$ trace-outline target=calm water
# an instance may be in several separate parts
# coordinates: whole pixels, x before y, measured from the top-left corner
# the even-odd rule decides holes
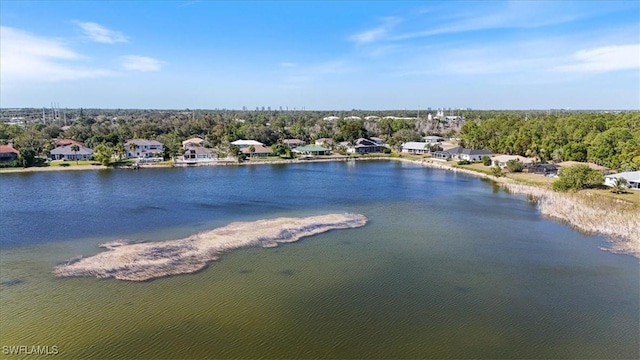
[[[513,196],[473,177],[393,162],[360,162],[180,169],[83,171],[0,175],[0,346],[57,346],[63,358],[639,358],[640,279],[638,261],[631,256],[611,254],[598,249],[607,245],[603,237],[585,236],[564,225],[543,218],[523,197]],[[202,272],[141,283],[85,278],[56,279],[51,272],[56,264],[77,255],[97,254],[99,242],[122,238],[149,240],[175,239],[235,221],[287,216],[302,216],[346,211],[362,213],[371,220],[364,228],[334,231],[273,249],[244,249],[225,255]]]

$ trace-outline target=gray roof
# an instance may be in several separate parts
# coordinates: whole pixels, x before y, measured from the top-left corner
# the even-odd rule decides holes
[[[159,142],[154,140],[138,139],[130,139],[124,144],[127,145],[131,143],[134,143],[139,146],[158,146],[158,145],[162,146],[163,144]]]
[[[639,182],[640,180],[640,171],[633,171],[629,172],[624,172],[613,174],[607,175],[604,177],[613,179],[616,178],[623,178],[630,182],[632,181],[635,182]]]
[[[69,145],[65,146],[61,146],[54,149],[50,151],[51,154],[58,155],[89,155],[93,154],[93,150],[89,148],[83,146],[79,146],[79,150],[76,152],[71,149],[72,145]]]
[[[187,147],[184,152],[185,154],[189,153],[202,154],[210,154],[214,153],[214,150],[207,148],[198,146],[194,146],[192,147]]]
[[[428,150],[431,145],[431,144],[423,142],[406,142],[400,146],[404,149],[419,150],[423,150],[427,149]]]

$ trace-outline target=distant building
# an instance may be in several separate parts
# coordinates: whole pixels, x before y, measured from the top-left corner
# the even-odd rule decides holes
[[[403,153],[416,154],[426,154],[430,153],[430,146],[431,144],[424,142],[406,142],[401,145],[401,152]]]
[[[200,147],[204,146],[205,141],[202,139],[198,137],[195,137],[182,141],[182,145],[184,149],[188,148],[189,147],[200,146]]]
[[[9,145],[0,145],[0,162],[9,162],[14,160],[18,158],[19,156],[19,151]]]
[[[373,153],[378,153],[383,152],[384,146],[381,145],[372,140],[364,138],[360,138],[354,141],[354,145],[348,148],[347,147],[347,152],[360,154]]]
[[[231,142],[231,144],[237,146],[241,149],[250,147],[251,146],[264,146],[264,144],[255,140],[250,140],[240,139],[242,140],[237,140],[233,142]]]
[[[92,159],[93,155],[93,150],[84,146],[72,144],[73,145],[60,146],[50,151],[50,155],[53,160],[88,160]],[[77,151],[72,150],[74,146],[78,147]]]
[[[295,149],[297,147],[306,145],[306,142],[302,140],[298,139],[284,139],[283,142],[286,145],[291,149]]]
[[[634,171],[630,172],[623,172],[614,174],[606,175],[604,184],[608,186],[615,186],[616,180],[620,178],[626,180],[628,188],[636,190],[640,190],[640,171]]]
[[[145,159],[158,158],[162,157],[164,150],[163,144],[159,142],[154,140],[138,139],[132,139],[127,141],[124,145],[125,151],[125,156],[128,158],[138,158]]]
[[[491,151],[486,150],[468,149],[460,147],[455,147],[447,150],[437,151],[433,152],[432,157],[436,159],[444,160],[448,161],[453,160],[481,161],[482,157],[487,156],[491,157],[493,155]]]

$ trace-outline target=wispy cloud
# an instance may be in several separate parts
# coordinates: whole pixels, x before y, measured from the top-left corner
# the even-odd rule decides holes
[[[597,47],[578,51],[573,54],[570,63],[555,67],[555,70],[565,72],[590,73],[600,73],[624,70],[629,70],[640,69],[640,44],[629,44],[627,45],[620,45]]]
[[[75,24],[79,26],[86,37],[96,42],[108,44],[123,43],[128,41],[128,39],[123,33],[116,31],[108,29],[99,24],[91,22],[85,22],[75,21]]]
[[[122,65],[124,69],[131,71],[151,72],[158,71],[161,69],[164,62],[160,60],[154,58],[142,56],[132,55],[128,55],[126,56],[122,56]]]
[[[481,12],[475,12],[461,13],[457,19],[443,25],[437,25],[427,29],[419,31],[407,32],[390,37],[391,40],[401,40],[447,34],[496,29],[537,28],[571,22],[586,17],[589,13],[577,11],[566,12],[553,6],[555,4],[527,1],[512,1],[502,4],[497,8],[483,7]]]
[[[402,19],[398,17],[386,17],[382,19],[382,24],[375,28],[362,32],[353,35],[349,37],[350,40],[358,44],[366,44],[384,38],[392,28],[402,21]]]
[[[283,68],[289,68],[296,67],[297,65],[296,63],[292,62],[282,62],[278,65]]]
[[[86,57],[74,51],[61,40],[42,37],[11,27],[0,26],[0,73],[4,82],[9,81],[49,82],[54,81],[104,77],[114,75],[114,71],[78,65],[81,61],[86,60]]]

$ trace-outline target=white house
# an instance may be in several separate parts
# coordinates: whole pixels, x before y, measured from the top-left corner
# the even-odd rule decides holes
[[[84,146],[79,146],[74,144],[72,145],[60,146],[50,151],[51,158],[54,160],[90,160],[93,156],[93,150]],[[73,151],[72,146],[78,146],[78,151]]]
[[[240,139],[242,140],[237,140],[231,143],[233,145],[237,146],[241,149],[250,147],[251,146],[257,147],[258,146],[264,146],[264,144],[255,140],[250,140]]]
[[[485,150],[467,149],[460,147],[457,147],[441,151],[437,151],[432,154],[432,157],[436,159],[447,160],[459,160],[476,161],[480,161],[482,157],[487,156],[491,157],[493,154],[489,151]]]
[[[430,148],[431,144],[424,142],[406,142],[401,145],[401,152],[403,153],[416,154],[427,154],[430,152]]]
[[[127,158],[153,159],[157,159],[161,158],[164,151],[163,144],[159,142],[154,140],[138,139],[132,139],[125,142],[124,146]]]
[[[427,136],[423,137],[424,142],[432,144],[437,144],[435,143],[443,142],[445,139],[443,137],[435,136]]]
[[[605,177],[605,185],[610,186],[615,186],[616,179],[621,178],[626,180],[629,188],[636,190],[640,190],[640,171],[632,171],[630,172],[623,172],[615,174],[607,175]]]
[[[183,149],[187,149],[188,147],[199,146],[204,146],[205,141],[202,139],[198,137],[194,137],[183,141],[182,142]]]
[[[492,164],[504,168],[506,167],[508,161],[514,160],[518,161],[524,165],[529,165],[535,162],[535,159],[527,157],[516,155],[498,155],[491,157]]]

